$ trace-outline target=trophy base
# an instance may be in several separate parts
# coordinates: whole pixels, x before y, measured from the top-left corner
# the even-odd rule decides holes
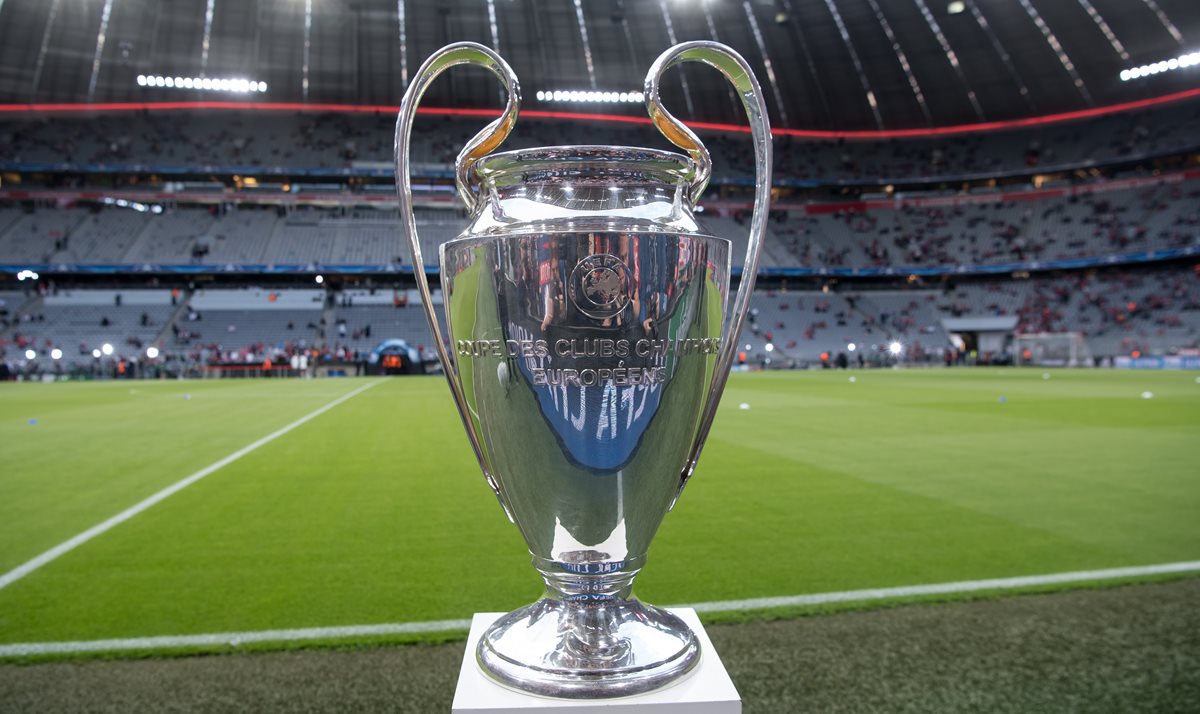
[[[572,601],[546,598],[501,617],[483,633],[475,655],[483,672],[504,686],[541,696],[576,699],[617,698],[646,692],[669,685],[691,672],[699,662],[700,648],[697,637],[682,619],[668,611],[633,600]]]

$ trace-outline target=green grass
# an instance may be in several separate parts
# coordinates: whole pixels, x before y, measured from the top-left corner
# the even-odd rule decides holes
[[[1200,386],[1191,374],[1058,371],[980,369],[854,373],[782,373],[733,375],[698,472],[655,540],[637,592],[660,604],[822,592],[1200,559],[1200,480]],[[483,482],[441,378],[388,379],[0,591],[0,643],[107,638],[462,618],[473,612],[511,609],[532,600],[541,590],[520,538]],[[361,385],[355,380],[269,381],[0,384],[0,573]]]

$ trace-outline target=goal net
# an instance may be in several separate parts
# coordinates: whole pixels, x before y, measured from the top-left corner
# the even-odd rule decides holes
[[[1074,332],[1064,333],[1043,333],[1017,334],[1015,341],[1015,363],[1020,366],[1039,366],[1084,367],[1092,365],[1091,355],[1086,342],[1081,333]]]

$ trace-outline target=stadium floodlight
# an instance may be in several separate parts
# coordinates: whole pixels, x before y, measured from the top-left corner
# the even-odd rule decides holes
[[[177,89],[191,89],[196,90],[229,92],[242,94],[251,93],[265,93],[268,87],[267,82],[240,78],[179,77],[152,75],[137,75],[136,80],[137,85],[141,87],[161,87]]]
[[[893,355],[900,355],[903,350],[903,345],[898,341],[892,341],[888,346],[888,351]]]
[[[62,358],[63,354],[62,350],[58,348],[53,348],[50,353],[51,358],[55,360],[59,360]]]
[[[33,349],[27,349],[24,354],[25,358],[28,360],[34,360],[37,356],[37,352]]]
[[[1162,73],[1195,66],[1200,66],[1200,51],[1182,54],[1177,57],[1122,70],[1119,74],[1120,81],[1128,81]]]
[[[109,343],[105,343],[101,346],[100,350],[104,355],[108,356],[113,354],[114,350],[113,346]]]
[[[854,352],[857,348],[856,344],[852,342],[847,344],[847,351],[852,352]]]
[[[644,96],[642,92],[636,91],[602,91],[554,90],[552,91],[538,91],[535,95],[539,101],[564,102],[602,103],[644,103]]]
[[[146,349],[146,356],[150,359],[156,359],[160,353],[159,349],[155,346],[151,346]]]

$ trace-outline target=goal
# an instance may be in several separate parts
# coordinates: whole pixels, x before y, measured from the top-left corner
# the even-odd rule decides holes
[[[1091,355],[1086,342],[1080,332],[1065,332],[1063,333],[1041,333],[1017,334],[1015,340],[1015,364],[1022,366],[1086,367],[1092,364]]]

